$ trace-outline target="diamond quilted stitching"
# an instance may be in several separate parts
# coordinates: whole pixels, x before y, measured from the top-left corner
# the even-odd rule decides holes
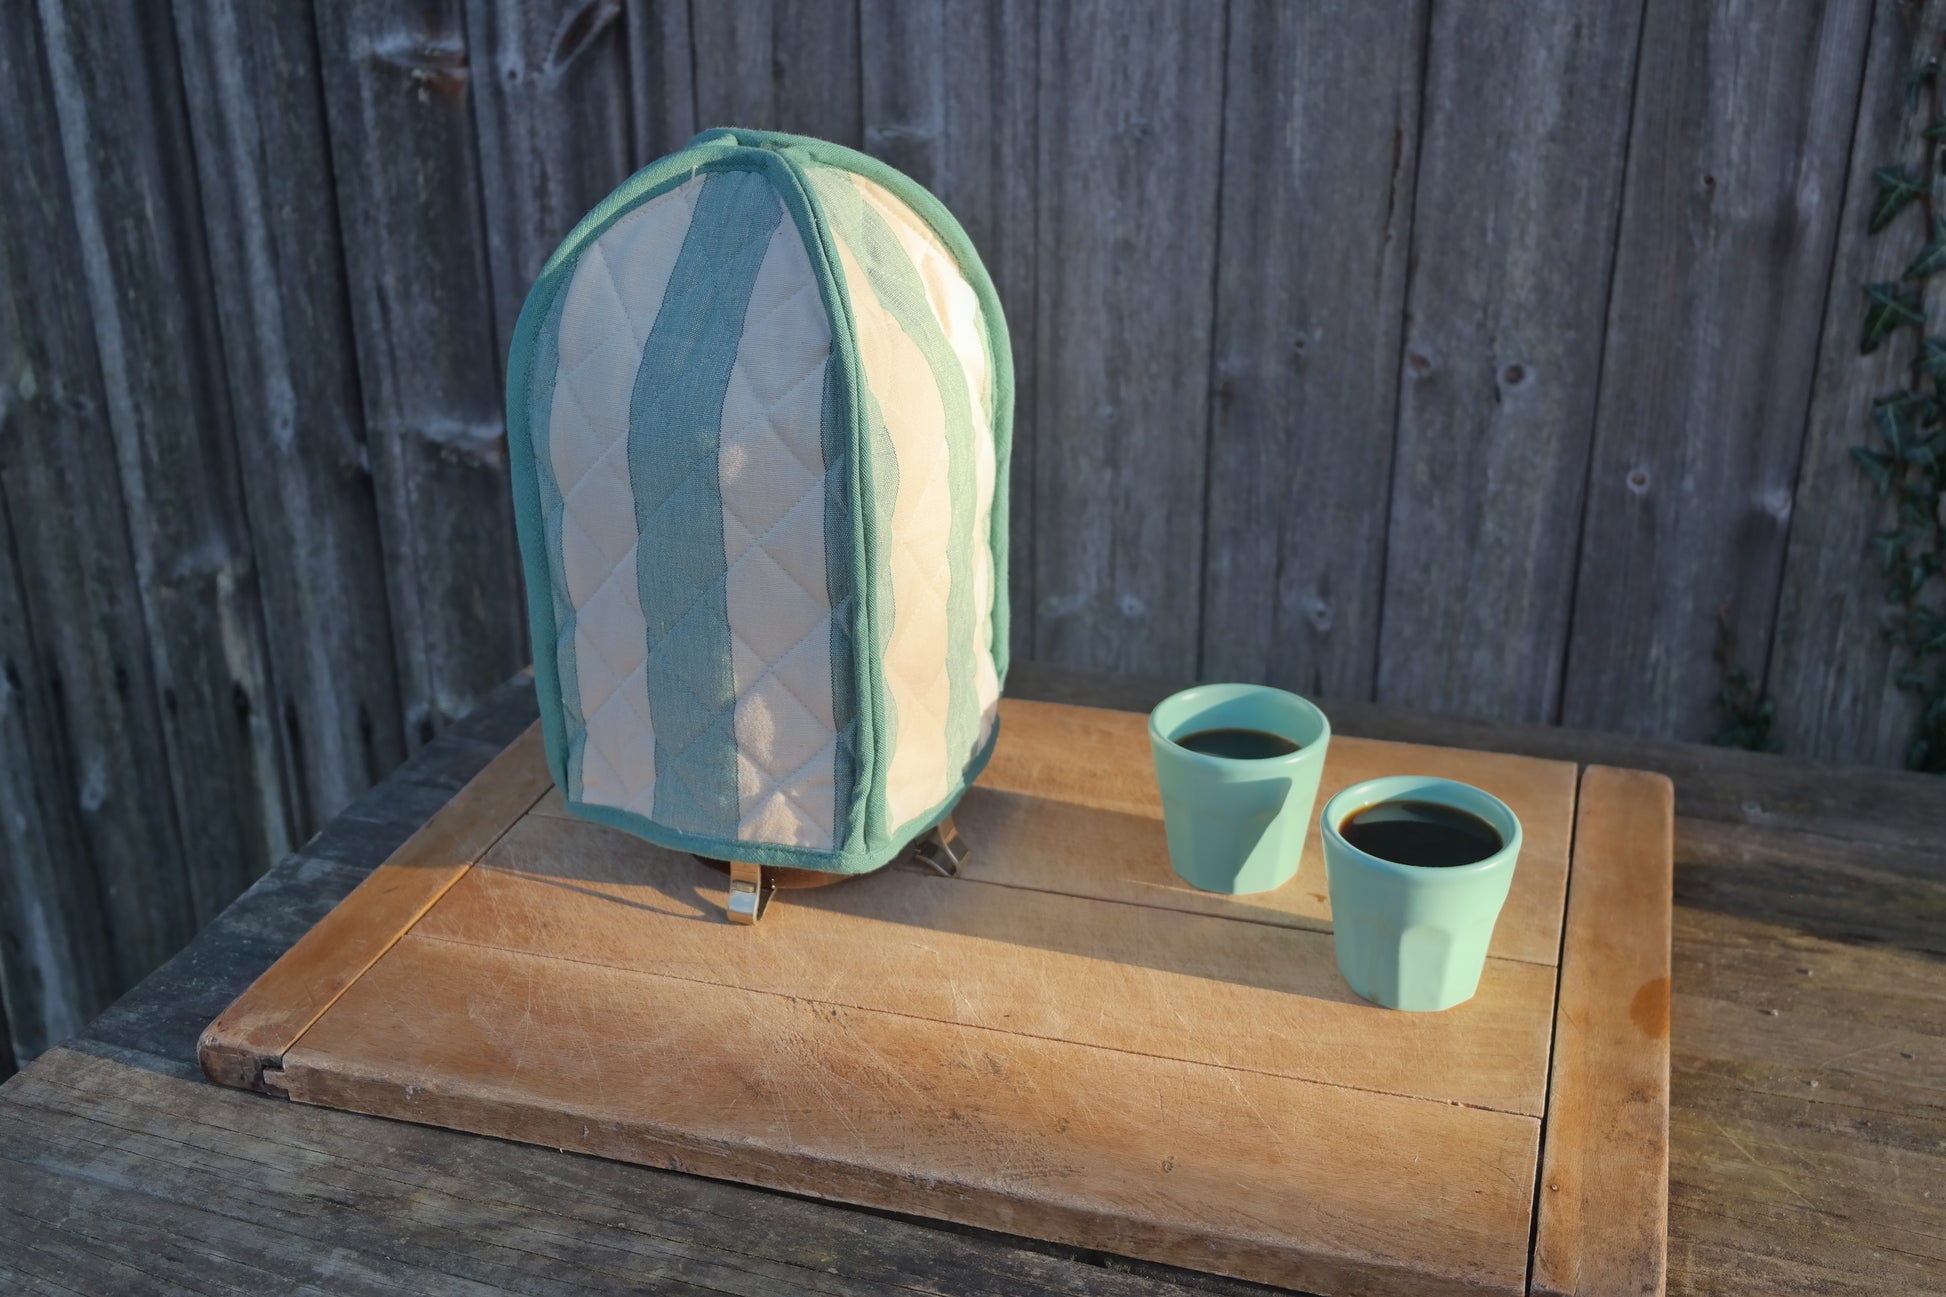
[[[768,456],[766,481],[747,492],[725,482],[727,571],[746,572],[745,564],[759,565],[773,588],[790,589],[796,597],[779,596],[770,613],[786,647],[770,636],[760,674],[745,681],[744,696],[762,688],[769,707],[801,710],[802,716],[778,714],[777,725],[831,727],[826,698],[807,702],[791,679],[801,672],[805,646],[833,635],[821,556],[778,539],[799,531],[806,510],[821,520],[827,487],[827,466],[805,462],[805,440],[784,436],[777,411],[824,371],[825,352],[799,374],[754,369],[745,377],[763,414],[761,425],[743,432],[772,438],[804,471],[795,482],[777,473],[777,456]],[[557,409],[564,444],[562,507],[574,521],[586,513],[590,497],[612,489],[626,471],[626,420],[591,416],[578,377],[611,347],[624,346],[639,354],[644,325],[630,313],[604,255],[596,246],[589,262],[608,296],[607,333],[576,356],[563,377],[570,398]],[[692,687],[708,683],[683,646],[696,636],[705,598],[681,613],[652,652],[646,644],[631,646],[593,641],[596,655],[612,677],[601,697],[586,698],[588,715],[610,716],[636,704],[639,688],[623,686],[638,680],[650,661],[670,667]],[[606,527],[600,536],[576,536],[577,556],[576,611],[604,606],[619,596],[640,606],[633,576],[640,539],[629,535],[624,546]],[[789,805],[798,823],[809,829],[822,821],[802,800],[829,799],[829,774],[816,774],[839,740],[835,734],[809,760],[792,760],[790,770],[763,770],[760,803]],[[644,533],[653,539],[671,509],[711,465],[706,455],[698,454],[676,488],[648,508]],[[634,766],[629,754],[592,745],[586,760],[604,786],[624,795],[619,772]],[[662,734],[678,766],[665,774],[684,781],[679,759],[694,743],[715,738],[730,718],[720,717],[700,735]],[[815,294],[815,281],[807,281],[773,310],[802,309],[805,293]],[[604,733],[646,732],[645,726],[596,726]],[[756,653],[757,647],[738,641],[737,652]],[[822,794],[812,787],[821,777],[826,785]],[[585,633],[593,623],[577,618]],[[843,471],[843,460],[828,471]]]

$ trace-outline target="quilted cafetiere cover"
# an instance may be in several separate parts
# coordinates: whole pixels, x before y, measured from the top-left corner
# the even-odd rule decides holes
[[[719,129],[634,175],[581,222],[545,266],[521,313],[509,366],[509,446],[540,701],[551,771],[573,811],[666,845],[718,858],[846,872],[877,868],[948,811],[990,755],[1007,655],[1006,490],[1013,391],[1008,336],[990,281],[963,231],[938,201],[907,177],[856,151],[801,137]]]

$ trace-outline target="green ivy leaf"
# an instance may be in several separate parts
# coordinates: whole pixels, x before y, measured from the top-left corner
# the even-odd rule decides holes
[[[1853,459],[1866,473],[1871,480],[1879,496],[1883,497],[1889,494],[1892,484],[1892,460],[1888,455],[1861,447],[1853,447],[1850,452]]]
[[[1907,281],[1922,280],[1946,268],[1946,217],[1935,216],[1931,223],[1931,237],[1903,273],[1902,278]]]
[[[1904,557],[1904,540],[1903,533],[1896,531],[1874,534],[1871,539],[1871,546],[1878,563],[1881,574],[1888,575],[1900,564]]]
[[[1872,413],[1873,424],[1895,459],[1903,453],[1905,439],[1905,417],[1912,404],[1907,394],[1901,393],[1877,399],[1874,403]]]
[[[1898,327],[1909,325],[1924,326],[1924,317],[1920,298],[1917,292],[1895,283],[1879,283],[1866,286],[1864,290],[1868,303],[1865,315],[1861,354],[1870,354]]]
[[[1921,132],[1923,138],[1935,143],[1946,142],[1946,114],[1937,118]]]
[[[1884,167],[1874,172],[1873,178],[1880,191],[1870,213],[1868,229],[1872,234],[1881,231],[1910,203],[1924,193],[1923,188],[1901,167]]]
[[[1927,337],[1922,341],[1920,353],[1913,361],[1913,368],[1939,384],[1946,384],[1946,339]],[[1928,422],[1938,419],[1938,402],[1934,401],[1928,413]]]

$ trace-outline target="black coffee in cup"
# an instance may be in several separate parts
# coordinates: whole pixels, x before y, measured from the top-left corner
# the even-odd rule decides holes
[[[1428,801],[1399,800],[1382,802],[1355,812],[1339,827],[1340,836],[1352,846],[1368,854],[1395,863],[1425,867],[1450,867],[1473,864],[1487,859],[1501,850],[1505,842],[1489,822],[1464,810]]]
[[[1253,760],[1287,756],[1299,750],[1301,745],[1279,734],[1251,728],[1225,727],[1202,730],[1174,739],[1175,744],[1191,751],[1227,759]]]

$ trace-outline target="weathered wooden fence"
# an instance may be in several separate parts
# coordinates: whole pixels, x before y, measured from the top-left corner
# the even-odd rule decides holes
[[[16,1049],[31,1057],[169,954],[257,873],[526,659],[500,418],[502,362],[525,287],[573,221],[631,170],[713,123],[794,129],[865,147],[935,188],[984,250],[1012,321],[1020,376],[1012,573],[1017,655],[1154,674],[1270,680],[1319,693],[1691,739],[1710,731],[1721,644],[1773,696],[1786,749],[1844,761],[1896,761],[1911,716],[1891,683],[1866,546],[1878,505],[1846,458],[1869,401],[1907,357],[1856,358],[1861,283],[1897,274],[1863,232],[1873,170],[1898,149],[1916,8],[1895,1],[1643,0],[1538,8],[1522,0],[606,0],[553,4],[497,0],[179,0],[174,5],[45,0],[0,8],[0,851],[0,971]]]

